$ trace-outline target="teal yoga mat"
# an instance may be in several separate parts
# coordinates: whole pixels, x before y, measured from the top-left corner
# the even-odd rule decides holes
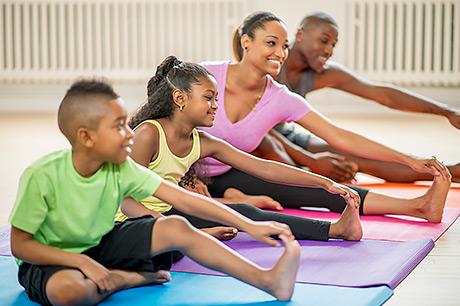
[[[247,305],[259,306],[266,305],[288,305],[292,306],[317,305],[381,305],[392,296],[393,291],[385,286],[366,288],[352,288],[304,284],[296,283],[293,299],[289,302],[279,302],[269,295],[255,288],[229,277],[190,274],[177,272],[171,272],[172,280],[169,284],[135,288],[118,292],[104,301],[99,305],[185,305],[227,305],[231,304],[240,306]],[[1,305],[39,305],[30,301],[22,288],[17,281],[17,267],[12,257],[0,256],[0,297]]]

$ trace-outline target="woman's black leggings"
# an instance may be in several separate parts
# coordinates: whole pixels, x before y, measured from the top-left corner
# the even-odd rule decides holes
[[[345,208],[346,204],[345,200],[340,196],[336,194],[332,194],[321,188],[301,187],[280,184],[278,183],[271,183],[241,171],[232,168],[232,169],[225,173],[211,178],[212,182],[208,185],[208,189],[212,197],[222,198],[226,189],[233,187],[249,195],[265,195],[269,196],[280,203],[284,208],[299,208],[303,206],[318,207],[324,207],[329,209],[333,212],[342,213]],[[363,215],[363,202],[369,190],[353,186],[348,186],[359,193],[361,199],[360,214]]]
[[[250,205],[244,204],[228,204],[226,205],[245,216],[255,221],[271,221],[271,220],[283,223],[289,225],[294,236],[300,240],[317,240],[324,241],[328,240],[329,229],[330,227],[330,222],[315,220],[266,211],[260,209]],[[223,226],[220,224],[205,220],[185,214],[173,208],[163,215],[179,215],[185,217],[193,225],[198,228],[206,228],[218,226]]]

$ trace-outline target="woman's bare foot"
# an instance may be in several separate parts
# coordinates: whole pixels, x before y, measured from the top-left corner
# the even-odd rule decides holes
[[[280,203],[267,196],[256,196],[248,195],[234,188],[227,188],[224,193],[224,197],[225,203],[235,203],[248,204],[257,207],[261,209],[282,210],[283,208]]]
[[[460,182],[460,163],[459,163],[455,165],[447,166],[452,176],[452,182]]]
[[[278,236],[284,242],[285,251],[273,268],[265,272],[264,283],[260,288],[273,296],[280,301],[288,301],[291,299],[294,289],[296,277],[300,261],[300,246],[296,240],[287,238],[283,235]]]
[[[236,237],[238,232],[237,228],[232,227],[220,226],[215,226],[217,227],[206,228],[202,228],[201,230],[206,233],[222,241],[228,241]]]
[[[416,203],[413,216],[425,219],[430,222],[437,223],[441,222],[445,204],[447,196],[449,191],[450,185],[450,180],[446,180],[439,176],[435,176],[432,184],[425,194],[419,198],[415,199]]]
[[[351,201],[347,201],[347,205],[338,221],[330,225],[329,238],[343,239],[345,240],[356,241],[361,239],[363,235],[363,232],[359,216],[359,206],[354,205]]]

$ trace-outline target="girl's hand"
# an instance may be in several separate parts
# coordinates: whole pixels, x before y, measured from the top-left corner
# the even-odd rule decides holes
[[[354,190],[346,186],[335,183],[327,190],[331,193],[338,194],[344,198],[348,205],[352,205],[356,208],[358,208],[360,204],[360,197],[358,193]]]
[[[439,176],[440,175],[442,176],[444,180],[448,180],[450,181],[452,177],[449,171],[445,165],[441,162],[436,159],[437,158],[433,156],[432,158],[428,159],[423,159],[415,157],[413,157],[413,160],[409,166],[416,171],[421,172],[430,173],[435,176]]]
[[[295,240],[295,238],[291,231],[290,227],[285,224],[273,221],[254,221],[246,231],[254,238],[259,241],[265,243],[269,245],[278,247],[281,246],[281,243],[273,238],[273,236],[285,235],[283,236],[290,240]]]

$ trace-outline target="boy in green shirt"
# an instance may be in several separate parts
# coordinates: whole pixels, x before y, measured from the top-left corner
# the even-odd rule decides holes
[[[27,168],[21,178],[17,198],[9,220],[12,225],[11,240],[11,249],[19,264],[19,281],[31,299],[42,304],[96,304],[116,291],[145,284],[162,283],[170,280],[169,268],[174,256],[173,250],[178,250],[207,267],[221,271],[263,290],[280,300],[289,300],[292,296],[300,254],[299,245],[286,225],[274,222],[254,222],[217,202],[187,191],[165,181],[151,171],[138,165],[128,157],[132,140],[132,132],[126,124],[127,112],[123,102],[110,86],[103,82],[92,80],[83,80],[73,84],[62,101],[58,113],[58,123],[60,129],[72,145],[72,149],[55,152],[42,157]],[[188,214],[236,227],[247,232],[258,240],[274,246],[281,244],[269,237],[277,234],[285,245],[285,252],[272,269],[263,269],[248,261],[226,247],[219,241],[193,227],[182,217],[170,217],[154,218],[147,216],[114,224],[114,217],[122,199],[129,195],[138,201],[152,194]]]

